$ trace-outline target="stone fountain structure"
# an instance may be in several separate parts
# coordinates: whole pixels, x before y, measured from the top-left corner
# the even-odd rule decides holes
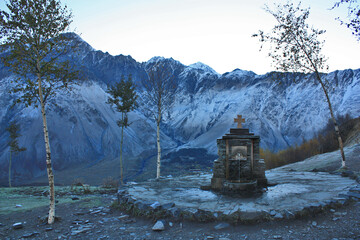
[[[238,123],[237,128],[231,129],[229,134],[224,135],[221,139],[217,139],[218,152],[219,158],[214,161],[213,176],[211,180],[211,189],[217,191],[228,193],[233,193],[254,192],[267,186],[267,180],[265,174],[265,164],[263,159],[260,159],[260,150],[259,145],[260,141],[260,137],[249,132],[249,129],[242,128],[242,123],[246,121],[239,114],[238,117],[234,119],[234,122]]]

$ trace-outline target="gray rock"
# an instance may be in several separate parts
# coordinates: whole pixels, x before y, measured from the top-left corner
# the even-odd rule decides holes
[[[242,221],[251,222],[259,221],[260,220],[264,217],[266,213],[261,211],[256,211],[250,212],[244,211],[246,212],[241,212],[240,216]]]
[[[285,217],[286,219],[290,219],[295,218],[295,214],[288,210],[286,210],[284,211]]]
[[[272,216],[274,216],[278,213],[274,210],[271,210],[269,214]]]
[[[129,224],[134,223],[137,221],[134,219],[126,219],[123,221],[125,224]]]
[[[117,195],[124,195],[128,192],[124,189],[119,189],[117,193],[119,194]]]
[[[163,205],[162,204],[162,208],[166,210],[170,210],[168,209],[175,207],[175,203],[167,203]]]
[[[85,215],[87,213],[83,212],[77,212],[72,215],[74,215],[78,216]]]
[[[357,186],[350,189],[349,191],[354,192],[360,192],[360,187],[358,184]]]
[[[100,240],[109,239],[109,236],[105,235],[100,236],[97,240]]]
[[[283,219],[283,215],[280,213],[276,213],[276,216],[275,214],[274,219],[279,219],[277,220]]]
[[[161,206],[161,204],[157,201],[150,205],[151,208],[155,210],[160,208]]]
[[[165,230],[165,227],[163,222],[161,221],[157,221],[153,227],[152,228],[153,231],[161,231]]]
[[[111,213],[111,209],[109,208],[104,208],[103,207],[102,212],[107,214],[110,213]]]
[[[334,215],[335,217],[339,217],[347,215],[347,212],[342,212],[344,213],[339,212],[335,212]]]
[[[123,215],[118,217],[119,220],[123,220],[129,218],[129,215]]]
[[[204,210],[198,209],[193,215],[196,220],[200,222],[208,222],[214,220],[215,218],[212,213]]]
[[[343,198],[346,200],[349,200],[350,196],[349,198],[349,195],[342,193],[341,192],[338,196],[338,197]]]
[[[81,233],[83,233],[89,230],[90,229],[85,228],[82,228],[78,229],[72,229],[71,234],[73,236],[77,235]]]
[[[38,232],[31,232],[33,233],[28,233],[23,235],[22,238],[30,238],[34,237],[38,235],[40,235],[40,233]]]
[[[101,210],[94,210],[89,212],[91,213],[89,214],[97,214],[101,213]]]
[[[144,211],[148,210],[150,204],[146,204],[145,202],[138,200],[133,204],[139,209],[139,210]]]
[[[127,197],[127,202],[130,204],[132,204],[136,202],[137,200],[135,197],[131,196],[128,198]]]
[[[71,222],[73,223],[72,224],[78,225],[83,223],[83,221],[81,220],[75,220]]]
[[[359,199],[360,199],[360,193],[354,192],[348,192],[347,195],[351,197],[353,197]]]
[[[220,230],[230,227],[230,224],[228,223],[220,223],[215,226],[214,227],[215,230]]]
[[[274,239],[282,239],[282,236],[278,235],[275,235],[271,237]]]
[[[13,229],[22,229],[24,227],[22,222],[17,222],[19,223],[15,223],[12,225]]]
[[[168,211],[172,217],[176,218],[180,217],[180,209],[177,208],[177,207],[173,207],[168,210]]]

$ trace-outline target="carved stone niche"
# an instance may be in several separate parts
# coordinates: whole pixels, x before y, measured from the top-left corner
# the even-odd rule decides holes
[[[213,176],[211,180],[211,189],[214,190],[224,192],[231,192],[238,193],[256,191],[267,186],[267,180],[265,176],[265,166],[264,162],[260,157],[260,148],[259,150],[260,137],[256,136],[252,133],[249,133],[249,129],[238,128],[234,129],[230,129],[230,134],[227,134],[220,139],[217,139],[218,153],[219,157],[214,163]]]

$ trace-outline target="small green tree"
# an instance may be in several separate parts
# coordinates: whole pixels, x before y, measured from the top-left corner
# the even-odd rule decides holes
[[[130,125],[128,117],[128,113],[134,110],[138,106],[136,101],[138,96],[137,96],[134,83],[132,81],[132,77],[133,76],[129,75],[127,81],[122,75],[120,82],[116,83],[115,85],[110,87],[107,92],[111,95],[108,99],[107,103],[111,105],[115,106],[116,110],[121,113],[121,119],[117,121],[117,125],[122,128],[121,129],[120,154],[120,181],[123,186],[123,142],[124,128],[126,128]]]
[[[324,42],[317,39],[326,31],[314,29],[307,24],[306,21],[309,15],[309,9],[300,9],[300,3],[296,6],[292,3],[288,2],[284,5],[278,4],[275,7],[275,12],[266,5],[266,11],[272,15],[277,20],[277,25],[273,28],[271,32],[267,34],[262,31],[252,36],[259,37],[259,41],[263,44],[268,42],[270,46],[270,50],[268,54],[273,60],[274,65],[277,69],[285,72],[291,70],[297,72],[314,73],[317,81],[321,86],[326,98],[337,136],[342,159],[342,167],[345,167],[345,156],[343,148],[343,144],[338,125],[334,115],[332,106],[329,95],[330,84],[327,80],[322,78],[321,70],[327,70],[326,59],[324,55],[321,52]]]
[[[48,219],[49,224],[54,223],[55,217],[55,200],[54,177],[51,160],[51,154],[47,121],[46,116],[46,105],[52,97],[54,97],[59,90],[68,87],[69,83],[78,76],[78,72],[74,70],[68,61],[64,60],[63,56],[67,53],[74,50],[75,44],[69,44],[70,34],[63,34],[68,28],[71,22],[72,14],[68,11],[66,6],[62,7],[60,0],[9,0],[6,4],[8,11],[0,10],[0,38],[2,46],[1,50],[6,53],[2,59],[4,65],[18,77],[14,79],[12,92],[18,97],[16,103],[24,103],[26,107],[33,105],[37,106],[40,105],[43,123],[43,130],[46,153],[46,165],[50,191],[50,203]]]
[[[27,149],[23,147],[21,149],[18,144],[18,137],[20,137],[21,136],[19,132],[20,128],[19,125],[12,121],[6,129],[9,132],[10,136],[10,142],[9,140],[8,145],[10,148],[9,167],[9,187],[12,187],[11,183],[11,179],[12,161],[12,153],[17,154]]]

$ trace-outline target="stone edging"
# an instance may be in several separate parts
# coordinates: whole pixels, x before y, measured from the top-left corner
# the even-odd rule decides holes
[[[169,203],[162,205],[158,202],[150,202],[136,199],[136,198],[128,194],[128,190],[119,190],[117,194],[117,200],[120,208],[130,214],[137,216],[142,216],[154,219],[160,219],[169,218],[175,221],[180,221],[184,220],[202,222],[224,221],[231,223],[252,223],[264,221],[269,221],[287,219],[293,219],[311,215],[334,208],[338,208],[347,204],[351,201],[360,201],[360,178],[350,171],[347,171],[340,174],[345,177],[355,178],[359,184],[355,187],[351,188],[347,193],[341,193],[336,197],[325,201],[304,206],[301,210],[295,211],[284,210],[280,211],[275,210],[265,211],[255,211],[251,212],[236,210],[238,211],[228,213],[207,211],[200,209],[185,208],[183,209],[175,207],[175,203]]]

